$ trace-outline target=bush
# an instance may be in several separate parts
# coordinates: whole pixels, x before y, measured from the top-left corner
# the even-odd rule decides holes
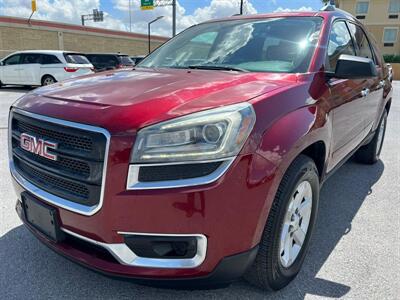
[[[400,55],[384,55],[384,59],[386,63],[400,63]]]

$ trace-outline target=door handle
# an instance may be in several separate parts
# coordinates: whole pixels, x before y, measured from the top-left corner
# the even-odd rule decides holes
[[[385,82],[383,79],[381,82],[380,80],[379,87],[382,88],[385,86]]]
[[[370,89],[367,88],[361,91],[361,96],[363,97],[367,97],[370,92]]]

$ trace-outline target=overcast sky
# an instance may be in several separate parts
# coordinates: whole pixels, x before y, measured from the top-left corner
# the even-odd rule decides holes
[[[91,12],[94,7],[104,11],[105,15],[105,20],[101,23],[95,23],[88,21],[87,25],[127,31],[129,31],[129,0],[37,0],[37,5],[38,9],[33,18],[38,19],[57,21],[76,24],[80,24],[80,16]],[[214,18],[230,16],[239,12],[239,8],[240,0],[177,0],[178,4],[177,15],[177,20],[178,32],[194,24]],[[172,10],[170,6],[166,7],[158,7],[153,10],[145,11],[140,11],[140,0],[131,0],[132,32],[147,33],[147,22],[158,16],[164,16],[164,18],[152,26],[153,33],[166,36],[171,36],[171,20]],[[246,0],[245,13],[251,14],[287,10],[317,10],[322,7],[321,0]],[[23,17],[28,18],[31,12],[31,0],[0,0],[0,15]]]

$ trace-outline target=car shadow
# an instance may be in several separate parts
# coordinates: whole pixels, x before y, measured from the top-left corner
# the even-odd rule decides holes
[[[330,178],[322,188],[318,218],[310,249],[302,270],[298,276],[291,284],[281,291],[274,293],[268,293],[251,286],[242,280],[226,288],[215,290],[183,290],[161,289],[143,286],[102,276],[77,265],[54,253],[38,241],[22,226],[17,227],[0,237],[0,297],[4,299],[11,298],[85,298],[100,299],[137,297],[144,298],[206,298],[289,299],[304,299],[306,295],[315,295],[324,298],[335,298],[342,297],[350,291],[351,287],[339,282],[330,281],[317,276],[319,272],[343,236],[349,233],[352,228],[352,222],[367,196],[373,191],[373,186],[380,178],[384,170],[384,165],[381,161],[372,166],[366,166],[349,161]],[[337,273],[343,272],[338,266]]]
[[[14,86],[8,85],[10,86],[2,86],[0,89],[0,91],[10,92],[17,93],[26,93],[38,87],[22,86]]]

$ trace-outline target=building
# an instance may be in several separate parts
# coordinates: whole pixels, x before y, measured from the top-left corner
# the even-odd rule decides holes
[[[395,54],[400,55],[400,0],[336,0],[337,7],[350,13],[362,22],[374,36],[383,54]]]
[[[20,18],[0,16],[0,59],[15,51],[22,50],[63,50],[80,52],[84,53],[97,52],[119,52],[131,55],[143,55],[148,53],[148,36],[146,35],[98,28],[46,21],[32,20],[29,23],[27,19]],[[157,36],[152,36],[151,42],[153,49],[168,40],[168,38]]]

